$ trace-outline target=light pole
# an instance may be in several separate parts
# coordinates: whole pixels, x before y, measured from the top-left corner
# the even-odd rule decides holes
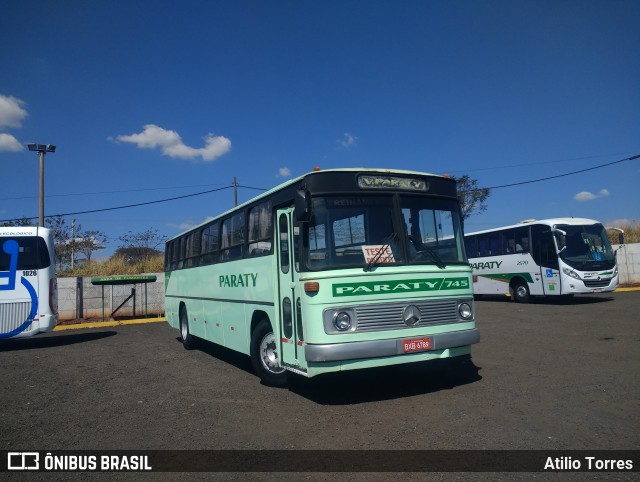
[[[55,153],[56,145],[46,144],[48,145],[41,144],[29,143],[28,146],[29,151],[34,151],[39,153],[40,166],[39,167],[39,226],[44,228],[44,161],[45,153]]]

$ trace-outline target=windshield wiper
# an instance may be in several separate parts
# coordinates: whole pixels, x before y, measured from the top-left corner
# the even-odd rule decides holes
[[[371,270],[374,265],[379,260],[396,236],[396,232],[392,232],[389,236],[387,236],[383,242],[383,246],[369,262],[364,266],[363,270],[366,272]]]
[[[446,265],[440,257],[434,250],[418,240],[412,235],[407,235],[408,239],[416,246],[417,253],[421,254],[425,253],[429,255],[436,266],[441,269],[445,269]]]

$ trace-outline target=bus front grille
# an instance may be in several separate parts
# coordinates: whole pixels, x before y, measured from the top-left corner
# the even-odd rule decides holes
[[[415,305],[420,310],[420,321],[411,327],[428,326],[452,323],[460,321],[457,312],[458,300],[436,300],[380,304],[359,306],[355,307],[357,319],[357,331],[361,332],[408,328],[403,319],[403,310],[409,305]]]
[[[29,317],[32,307],[32,303],[28,301],[26,302],[16,302],[4,303],[0,302],[0,333],[8,333],[14,330],[24,323]]]
[[[601,280],[583,280],[586,287],[589,288],[600,288],[609,286],[611,279],[603,279]]]

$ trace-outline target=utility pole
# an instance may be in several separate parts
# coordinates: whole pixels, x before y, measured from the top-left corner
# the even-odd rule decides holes
[[[55,145],[48,144],[46,145],[42,144],[28,143],[28,149],[39,153],[39,226],[44,228],[44,163],[45,153],[54,153],[56,149]]]
[[[235,176],[234,177],[234,181],[233,185],[234,189],[234,206],[236,206],[238,205],[237,188],[237,180]]]
[[[71,267],[72,271],[74,268],[75,248],[75,219],[72,220],[71,229],[71,233],[72,231],[71,238]]]

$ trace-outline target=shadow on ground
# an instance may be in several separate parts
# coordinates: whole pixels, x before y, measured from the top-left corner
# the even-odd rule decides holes
[[[99,332],[78,333],[68,334],[59,334],[41,336],[37,335],[28,338],[8,339],[0,340],[0,351],[10,351],[36,349],[52,348],[70,345],[74,344],[91,342],[116,335],[117,331],[103,331]]]
[[[321,405],[348,405],[408,397],[441,391],[476,382],[482,379],[479,373],[481,368],[476,366],[469,356],[392,366],[341,372],[317,376],[309,379],[296,376],[289,376],[289,387],[292,391]]]

